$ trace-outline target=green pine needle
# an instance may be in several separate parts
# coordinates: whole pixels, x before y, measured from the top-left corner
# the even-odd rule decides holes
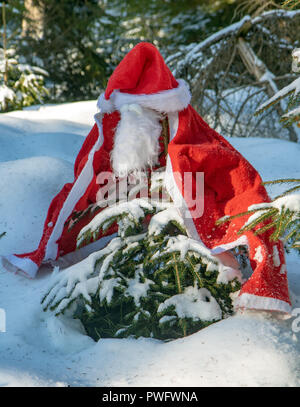
[[[95,238],[96,234],[104,232],[102,228],[117,222],[119,226],[119,236],[112,239],[107,247],[117,247],[113,252],[105,248],[98,252],[98,256],[93,268],[78,275],[73,283],[74,273],[66,277],[64,281],[58,279],[42,300],[43,307],[59,315],[68,309],[74,317],[80,319],[88,335],[96,340],[107,337],[151,337],[167,341],[189,335],[213,323],[216,319],[207,321],[187,316],[178,315],[174,304],[160,309],[167,300],[177,295],[184,295],[186,289],[207,289],[217,302],[221,313],[221,319],[233,313],[232,301],[230,295],[241,287],[236,279],[225,284],[217,283],[218,273],[217,262],[211,258],[207,258],[190,249],[183,255],[179,250],[170,252],[168,250],[176,239],[187,241],[187,231],[173,219],[168,219],[158,235],[150,235],[146,218],[151,211],[144,210],[144,217],[137,221],[133,219],[129,211],[105,220],[96,231],[87,230],[81,238],[81,244]],[[101,273],[102,279],[96,279]],[[158,215],[161,210],[154,210]],[[94,280],[98,287],[92,285]],[[62,278],[67,271],[63,271]],[[70,290],[65,290],[68,285]],[[151,216],[155,216],[152,210]],[[89,294],[90,300],[86,299]]]

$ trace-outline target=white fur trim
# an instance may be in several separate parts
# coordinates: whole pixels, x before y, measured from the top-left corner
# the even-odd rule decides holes
[[[38,268],[37,264],[32,261],[31,259],[27,258],[21,258],[12,254],[10,255],[4,256],[0,256],[0,259],[4,268],[9,271],[25,274],[26,277],[33,278],[35,277],[38,270]]]
[[[234,306],[236,309],[241,308],[254,309],[258,310],[279,311],[287,313],[291,313],[291,306],[286,302],[275,298],[258,296],[253,294],[243,293],[235,299]]]
[[[168,90],[166,90],[152,94],[132,94],[120,92],[119,90],[115,90],[111,95],[109,100],[106,100],[103,95],[100,95],[97,105],[103,113],[108,113],[114,110],[119,110],[124,105],[131,104],[135,104],[161,112],[167,113],[180,111],[184,109],[189,105],[191,98],[191,94],[187,83],[181,79],[177,79],[178,87]]]
[[[93,177],[94,173],[93,168],[93,160],[95,152],[101,148],[104,139],[103,136],[101,115],[97,114],[95,117],[96,122],[98,126],[99,136],[96,142],[90,152],[89,151],[88,159],[78,178],[74,184],[65,201],[60,211],[58,218],[47,243],[45,256],[44,260],[52,259],[52,260],[56,259],[58,251],[58,246],[57,241],[60,237],[62,233],[65,222],[72,212],[76,204],[79,200],[84,194]]]
[[[100,111],[100,113],[111,113],[115,110],[116,110],[111,99],[110,100],[106,100],[104,96],[104,93],[101,93],[97,101],[97,106]]]

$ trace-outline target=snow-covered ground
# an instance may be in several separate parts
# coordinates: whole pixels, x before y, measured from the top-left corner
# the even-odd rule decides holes
[[[0,386],[244,386],[300,386],[300,333],[293,332],[292,323],[296,324],[295,318],[283,319],[269,313],[248,311],[234,315],[186,338],[166,343],[151,339],[102,339],[96,343],[84,334],[78,321],[55,317],[42,311],[40,301],[51,278],[51,270],[44,268],[35,280],[29,280],[0,269],[0,307],[6,311],[6,332],[0,332]],[[96,109],[95,101],[29,109],[0,115],[0,233],[6,230],[6,234],[0,241],[0,254],[19,253],[35,249],[41,235],[43,222],[49,203],[65,182],[72,181],[73,162],[85,136],[93,124],[93,115]],[[260,171],[264,180],[288,177],[300,177],[300,145],[281,140],[251,138],[247,139],[231,139],[232,144]],[[300,307],[300,257],[292,252],[287,257],[289,283],[294,308]],[[280,189],[272,187],[271,195],[276,195]]]

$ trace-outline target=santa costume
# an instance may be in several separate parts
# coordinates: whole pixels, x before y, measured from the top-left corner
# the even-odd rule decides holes
[[[164,114],[168,121],[169,129],[168,157],[160,156],[159,166],[166,166],[165,186],[172,199],[180,209],[190,236],[200,241],[215,255],[220,255],[239,245],[247,245],[253,274],[243,285],[235,302],[235,307],[290,312],[290,304],[283,247],[281,242],[272,243],[269,239],[271,231],[257,235],[250,231],[237,235],[249,215],[237,218],[221,226],[216,226],[216,221],[225,215],[229,216],[246,211],[250,205],[270,201],[259,174],[228,142],[208,125],[190,105],[191,96],[187,85],[183,80],[175,79],[156,47],[148,43],[139,43],[128,53],[115,70],[109,80],[105,93],[100,96],[98,102],[99,112],[95,116],[95,124],[88,135],[76,159],[74,170],[74,181],[65,185],[51,203],[46,219],[41,240],[37,249],[31,253],[2,256],[2,262],[5,267],[21,271],[33,279],[42,263],[74,251],[76,247],[76,238],[79,232],[91,219],[88,215],[75,225],[70,231],[67,226],[74,213],[82,211],[97,200],[97,195],[102,186],[96,177],[103,172],[110,172],[118,175],[123,170],[130,171],[131,167],[130,161],[140,160],[142,155],[133,144],[139,138],[139,132],[143,137],[148,149],[152,150],[153,160],[148,158],[148,164],[152,166],[161,144],[159,138],[159,114]],[[194,174],[204,172],[204,211],[201,217],[194,214],[193,207],[194,203],[184,197],[179,179],[183,179],[186,172]],[[142,131],[131,131],[130,127],[134,121]],[[132,135],[126,147],[126,131]],[[105,235],[113,234],[117,228],[113,226]],[[130,149],[135,150],[136,154],[129,154]],[[118,146],[113,146],[118,137]]]

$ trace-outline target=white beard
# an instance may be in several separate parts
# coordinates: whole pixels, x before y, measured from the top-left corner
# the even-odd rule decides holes
[[[153,110],[148,109],[136,104],[123,105],[120,110],[121,118],[118,124],[115,132],[113,149],[111,153],[111,160],[112,168],[116,176],[124,177],[131,173],[143,172],[147,167],[152,167],[158,163],[159,145],[159,139],[161,132],[161,125],[160,123],[161,115]]]

